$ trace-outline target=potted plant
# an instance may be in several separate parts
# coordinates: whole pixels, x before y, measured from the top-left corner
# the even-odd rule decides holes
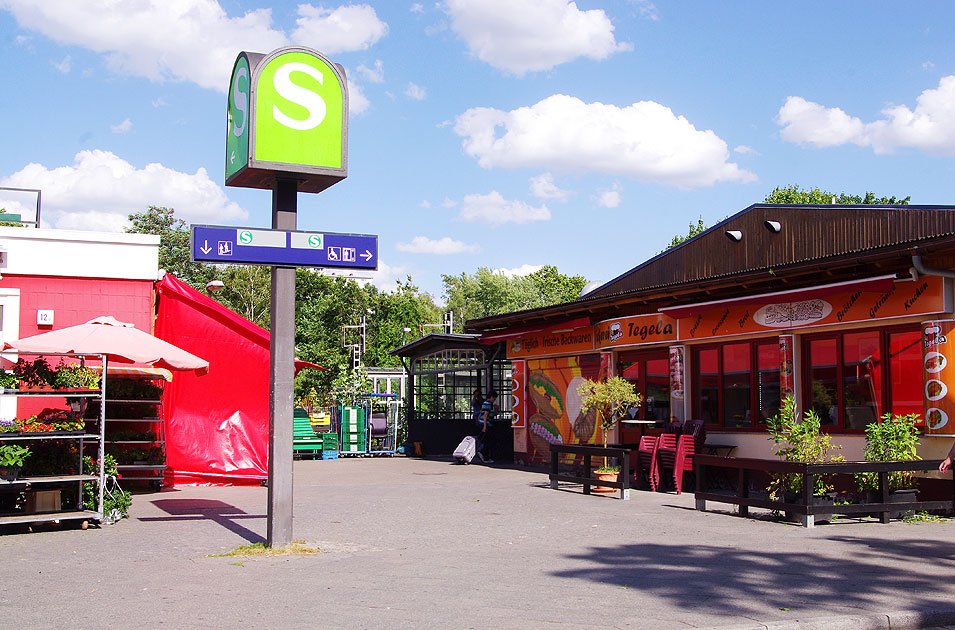
[[[62,362],[57,366],[51,383],[55,389],[74,390],[95,389],[99,388],[101,377],[99,373],[92,369],[79,364],[69,364]],[[76,413],[84,413],[86,405],[86,397],[67,397],[66,399],[72,410]]]
[[[769,438],[775,445],[777,455],[786,461],[794,462],[819,463],[845,461],[841,455],[832,454],[842,446],[832,444],[829,434],[820,433],[821,423],[819,417],[814,410],[805,412],[801,421],[797,417],[795,398],[790,394],[785,397],[781,404],[780,413],[766,421]],[[795,473],[773,473],[768,489],[772,500],[782,499],[788,503],[795,503],[802,491],[803,475]],[[813,505],[832,505],[834,498],[832,493],[833,487],[825,476],[818,475],[814,477],[813,498]]]
[[[7,390],[17,390],[19,379],[13,372],[0,371],[0,392]]]
[[[16,480],[25,460],[30,455],[30,449],[13,444],[4,444],[0,446],[0,479],[12,482]]]
[[[596,413],[596,420],[602,431],[602,445],[606,449],[608,434],[627,413],[630,408],[641,404],[642,396],[634,391],[633,384],[618,376],[599,381],[585,379],[579,384],[577,392],[581,399],[581,410],[585,412],[593,409]],[[611,466],[605,461],[604,465],[594,471],[597,478],[604,481],[617,481],[619,466]],[[616,489],[606,486],[596,486],[592,490],[610,492]]]
[[[48,387],[52,384],[55,375],[55,371],[43,357],[39,357],[31,361],[24,359],[19,359],[14,366],[13,373],[16,377],[21,389],[34,389]]]
[[[887,413],[882,416],[882,421],[868,424],[865,430],[866,445],[863,454],[866,462],[916,461],[921,459],[917,452],[919,441],[919,430],[916,425],[920,419],[919,414],[894,415]],[[914,471],[889,471],[888,476],[889,501],[895,503],[905,503],[915,501],[917,492]],[[867,493],[867,501],[871,503],[881,503],[882,499],[879,490],[878,473],[868,472],[854,475],[860,490]],[[889,517],[898,518],[904,516],[901,512],[892,512]]]

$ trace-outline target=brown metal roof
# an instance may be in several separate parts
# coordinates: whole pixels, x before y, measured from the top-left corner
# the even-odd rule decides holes
[[[950,259],[955,249],[955,206],[899,206],[845,205],[815,206],[755,204],[695,237],[644,262],[578,300],[564,304],[467,321],[466,330],[481,331],[522,324],[543,323],[560,318],[589,314],[593,319],[653,311],[659,307],[859,278],[876,273],[906,273],[911,264],[910,253],[915,248],[937,260]],[[727,238],[726,231],[738,231],[743,236],[739,242]],[[766,227],[767,220],[781,224],[777,234]]]

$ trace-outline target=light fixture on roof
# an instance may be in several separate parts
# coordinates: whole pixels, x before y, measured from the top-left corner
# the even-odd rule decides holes
[[[764,223],[765,228],[772,233],[781,233],[781,222],[777,221],[766,220]]]
[[[220,280],[212,280],[205,285],[206,291],[211,294],[220,291],[225,288],[224,283]]]
[[[737,230],[728,230],[724,232],[726,237],[732,241],[737,242],[741,241],[743,236],[742,232]]]

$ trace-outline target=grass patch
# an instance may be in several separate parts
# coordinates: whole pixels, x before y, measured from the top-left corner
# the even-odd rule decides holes
[[[321,553],[321,550],[315,547],[309,547],[302,541],[295,541],[286,546],[272,548],[261,542],[247,545],[240,546],[228,552],[220,554],[211,554],[206,557],[266,557],[296,555],[309,555]]]
[[[903,522],[911,524],[917,523],[934,522],[948,522],[949,519],[930,514],[925,511],[920,511],[903,518]]]

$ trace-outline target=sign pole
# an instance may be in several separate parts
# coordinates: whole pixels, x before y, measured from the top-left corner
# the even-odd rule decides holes
[[[273,266],[271,280],[270,372],[269,473],[267,524],[267,546],[282,547],[292,543],[293,489],[293,424],[295,309],[295,268]],[[297,181],[293,179],[277,178],[273,187],[272,206],[272,229],[296,230]]]

